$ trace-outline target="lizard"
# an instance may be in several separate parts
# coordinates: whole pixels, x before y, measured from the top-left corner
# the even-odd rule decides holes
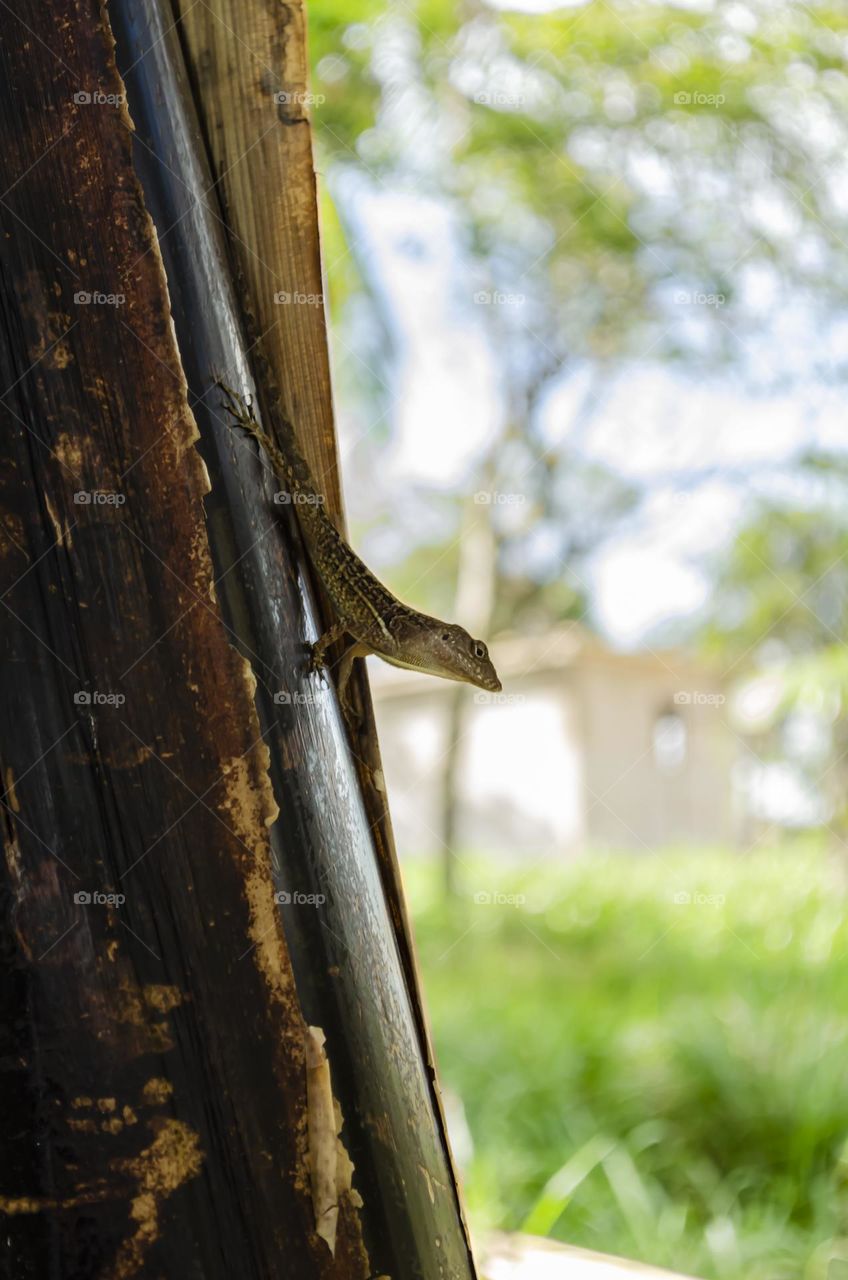
[[[473,638],[465,629],[419,612],[400,601],[361,560],[326,513],[324,499],[299,448],[294,427],[284,413],[278,399],[271,401],[269,412],[278,443],[267,434],[256,419],[252,403],[218,379],[217,386],[228,398],[219,405],[232,416],[231,426],[245,429],[265,454],[276,477],[293,502],[312,565],[333,608],[336,621],[312,646],[311,669],[320,673],[325,667],[328,647],[348,636],[350,641],[338,665],[337,688],[339,699],[348,716],[356,716],[347,695],[353,661],[373,653],[392,665],[474,685],[492,693],[502,688],[484,641]]]

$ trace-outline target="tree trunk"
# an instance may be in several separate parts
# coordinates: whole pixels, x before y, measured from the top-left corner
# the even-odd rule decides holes
[[[373,743],[366,732],[353,757],[332,689],[309,677],[304,660],[320,614],[291,508],[278,506],[257,452],[228,428],[210,384],[217,373],[248,388],[249,362],[224,215],[206,165],[215,116],[196,114],[197,67],[187,74],[170,8],[114,0],[110,7],[123,83],[105,13],[69,0],[28,12],[26,27],[8,15],[1,55],[0,274],[3,449],[0,458],[0,597],[4,618],[0,679],[3,846],[3,968],[2,1273],[5,1277],[196,1278],[471,1276],[472,1270],[433,1084]],[[327,383],[287,345],[292,413],[305,427],[315,455],[334,456]],[[314,242],[314,200],[292,172],[290,199],[312,230],[285,242],[294,259]],[[267,61],[302,47],[302,14],[288,5]],[[269,97],[267,129],[287,130]],[[244,13],[229,37],[235,50],[250,16]]]

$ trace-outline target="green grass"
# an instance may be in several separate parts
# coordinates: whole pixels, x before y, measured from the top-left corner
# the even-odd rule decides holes
[[[413,863],[405,868],[442,1082],[462,1099],[474,1147],[462,1176],[472,1227],[527,1230],[716,1280],[836,1280],[848,1261],[848,900],[841,864],[801,845],[756,856],[692,853],[660,857],[602,856],[520,872],[479,861],[463,863],[458,901],[444,904],[434,864]],[[526,898],[522,905],[474,902],[474,894],[498,891]]]

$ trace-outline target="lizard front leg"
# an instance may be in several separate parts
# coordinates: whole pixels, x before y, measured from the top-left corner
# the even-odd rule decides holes
[[[310,661],[310,671],[320,673],[324,670],[327,651],[331,645],[342,638],[346,633],[346,629],[343,623],[336,623],[320,636],[312,647]]]

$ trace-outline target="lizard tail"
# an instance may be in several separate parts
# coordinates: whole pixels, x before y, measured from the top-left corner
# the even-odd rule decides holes
[[[234,420],[232,425],[241,427],[255,439],[267,457],[275,473],[280,480],[285,480],[293,493],[314,492],[309,469],[299,450],[294,429],[282,412],[276,411],[273,415],[276,427],[284,437],[283,450],[260,425],[255,417],[252,404],[219,379],[217,385],[228,397],[228,402],[222,402],[222,406]]]

